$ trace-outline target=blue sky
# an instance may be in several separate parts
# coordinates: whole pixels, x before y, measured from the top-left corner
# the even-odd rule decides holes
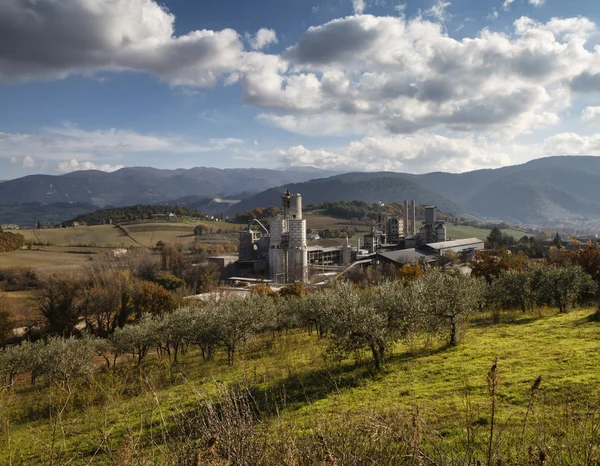
[[[36,173],[58,174],[80,169],[114,170],[126,165],[171,168],[200,166],[284,168],[293,165],[310,165],[339,170],[449,171],[456,172],[514,164],[547,155],[600,155],[600,35],[600,3],[581,0],[452,0],[324,0],[252,1],[132,0],[2,0],[0,10],[0,180]]]

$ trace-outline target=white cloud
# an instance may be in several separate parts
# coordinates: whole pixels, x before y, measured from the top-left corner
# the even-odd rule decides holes
[[[13,165],[18,165],[22,167],[23,168],[29,169],[36,168],[39,166],[34,158],[28,155],[24,155],[26,156],[13,156],[9,159]]]
[[[510,158],[504,147],[499,144],[490,142],[486,139],[469,137],[451,138],[439,135],[418,134],[409,136],[378,137],[370,136],[358,141],[351,142],[348,146],[336,150],[322,149],[311,150],[300,145],[279,152],[281,162],[286,166],[305,165],[344,171],[379,171],[383,170],[413,172],[421,173],[431,171],[461,172],[486,167],[498,167],[510,163]]]
[[[179,137],[170,136],[166,137],[149,134],[143,134],[128,130],[115,129],[101,130],[84,130],[70,123],[59,127],[47,128],[41,133],[15,134],[0,133],[0,158],[27,169],[31,169],[57,165],[59,172],[71,169],[94,169],[109,171],[122,167],[130,157],[136,157],[148,154],[191,155],[228,150],[245,142],[239,138],[212,138],[199,144]]]
[[[507,11],[509,10],[512,3],[514,3],[515,0],[505,0],[503,3],[502,8]]]
[[[251,47],[255,50],[261,50],[269,45],[278,43],[276,32],[271,29],[263,28],[258,31],[254,37],[249,37],[249,43]]]
[[[281,58],[270,57],[270,63],[261,58],[261,72],[248,73],[243,79],[246,100],[259,107],[277,109],[276,113],[262,112],[259,119],[301,134],[347,134],[364,135],[374,131],[400,134],[441,128],[472,133],[494,133],[509,138],[561,122],[558,116],[571,106],[571,88],[566,84],[594,67],[600,59],[600,52],[586,48],[587,40],[596,33],[596,25],[586,18],[554,19],[544,24],[525,17],[515,21],[513,35],[484,30],[476,37],[457,40],[445,34],[440,23],[425,20],[419,17],[408,20],[402,17],[378,17],[363,15],[333,20],[323,25],[309,28],[294,46],[288,48]]]
[[[213,86],[219,77],[239,69],[245,49],[237,32],[228,28],[220,31],[197,30],[181,36],[174,36],[174,17],[168,10],[152,0],[37,0],[33,3],[19,0],[3,0],[0,4],[0,79],[19,80],[42,78],[61,78],[73,73],[88,74],[100,70],[133,70],[153,73],[161,79],[176,85]]]
[[[122,165],[118,165],[112,166],[108,164],[104,164],[98,165],[92,162],[87,161],[81,162],[75,159],[72,159],[69,161],[62,162],[57,165],[57,171],[63,173],[67,173],[75,171],[86,170],[97,170],[107,172],[113,172],[125,167]]]
[[[583,110],[581,119],[583,123],[590,124],[594,123],[596,124],[600,123],[600,107],[595,107],[589,106]]]
[[[363,0],[352,0],[353,7],[355,14],[363,14],[363,13],[365,9],[365,1]]]
[[[545,2],[545,0],[529,0],[529,4],[533,5],[534,6],[540,6],[544,4]]]
[[[447,8],[452,4],[449,2],[445,2],[442,0],[436,0],[436,3],[432,7],[425,11],[425,16],[429,16],[434,18],[440,22],[444,22],[448,20],[452,16],[447,12]]]
[[[549,138],[544,141],[544,152],[548,155],[587,155],[600,156],[600,134],[595,134],[586,136],[573,133],[561,133]]]
[[[394,7],[394,8],[399,14],[403,15],[406,9],[407,5],[406,3],[402,3],[404,4],[399,4]]]
[[[498,11],[494,8],[490,14],[488,14],[487,19],[496,19],[500,16],[499,15]]]

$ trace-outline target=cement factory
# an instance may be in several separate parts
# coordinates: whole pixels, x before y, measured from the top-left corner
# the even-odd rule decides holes
[[[235,264],[237,273],[250,280],[262,278],[274,283],[308,283],[311,276],[321,274],[337,275],[355,266],[375,265],[386,263],[398,265],[437,262],[450,252],[466,257],[484,248],[484,242],[476,238],[448,241],[444,221],[437,218],[437,208],[433,206],[424,206],[424,219],[417,231],[416,207],[414,200],[410,202],[405,201],[402,217],[379,212],[376,224],[368,234],[364,236],[362,246],[359,238],[355,247],[351,246],[347,238],[345,244],[331,247],[309,246],[307,242],[307,225],[302,213],[302,197],[300,193],[293,194],[288,190],[282,197],[282,215],[270,220],[269,229],[258,220],[252,222],[240,233],[239,256]]]

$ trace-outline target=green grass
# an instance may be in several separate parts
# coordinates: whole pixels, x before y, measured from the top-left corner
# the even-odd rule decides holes
[[[444,347],[442,339],[425,346],[422,341],[398,345],[382,372],[373,372],[365,354],[365,364],[358,364],[352,359],[336,364],[323,359],[326,343],[299,331],[275,337],[265,336],[251,341],[234,366],[227,366],[222,354],[215,362],[203,363],[196,351],[190,351],[172,370],[166,361],[151,360],[142,374],[128,361],[120,362],[118,376],[104,370],[92,380],[77,389],[75,407],[66,413],[57,436],[57,451],[64,451],[64,458],[76,457],[74,464],[101,464],[109,461],[101,451],[93,457],[102,433],[110,432],[109,439],[116,445],[121,444],[127,432],[144,431],[147,438],[152,424],[155,436],[160,430],[160,419],[181,410],[192,410],[205,400],[215,396],[218,383],[242,382],[249,386],[259,401],[268,398],[286,400],[279,403],[278,429],[298,430],[319,420],[326,422],[344,413],[351,419],[367,412],[412,412],[417,406],[428,428],[442,433],[450,441],[460,442],[465,414],[465,393],[468,392],[475,420],[485,426],[489,413],[486,374],[494,360],[498,357],[500,374],[498,419],[506,430],[519,429],[527,406],[529,388],[537,376],[542,375],[543,380],[534,418],[538,422],[563,411],[569,398],[580,404],[598,397],[600,354],[599,324],[587,320],[592,310],[579,310],[569,314],[544,317],[511,315],[508,322],[490,325],[488,316],[472,322],[463,345],[455,348]],[[32,388],[24,379],[14,392],[0,391],[0,421],[5,423],[3,442],[10,438],[11,452],[21,454],[23,464],[44,463],[52,437],[53,426],[47,415],[49,403],[58,404],[60,392],[51,393],[40,385]],[[0,447],[0,463],[7,461],[8,449]]]
[[[454,240],[469,238],[476,238],[484,240],[490,235],[491,230],[469,226],[464,226],[446,225],[447,233],[447,238]],[[525,232],[513,229],[503,229],[502,232],[518,239],[525,235]]]
[[[72,246],[121,247],[136,246],[135,242],[115,226],[111,225],[102,225],[98,226],[94,226],[71,228],[32,230],[19,230],[25,237],[26,241],[30,241],[57,246]]]

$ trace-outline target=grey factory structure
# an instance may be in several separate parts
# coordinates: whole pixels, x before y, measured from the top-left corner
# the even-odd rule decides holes
[[[240,234],[238,270],[242,276],[262,276],[276,283],[309,282],[309,269],[315,272],[342,271],[357,263],[392,263],[398,265],[417,262],[426,263],[436,262],[450,251],[464,258],[485,247],[483,241],[476,238],[448,241],[444,221],[438,219],[436,206],[424,206],[424,220],[417,232],[416,208],[414,200],[409,203],[405,200],[402,217],[379,212],[376,224],[364,238],[362,247],[358,238],[356,247],[351,247],[347,239],[344,245],[329,247],[307,245],[306,222],[302,215],[302,195],[293,194],[288,190],[282,197],[283,214],[271,220],[269,230],[258,220],[253,221]]]
[[[260,230],[252,229],[252,224],[240,234],[239,259],[238,264],[241,269],[249,270],[255,274],[268,273],[270,280],[279,283],[308,282],[308,248],[306,234],[306,221],[302,217],[302,198],[300,194],[292,194],[289,190],[282,196],[283,214],[271,220],[269,231],[257,219],[253,223],[259,224]]]

